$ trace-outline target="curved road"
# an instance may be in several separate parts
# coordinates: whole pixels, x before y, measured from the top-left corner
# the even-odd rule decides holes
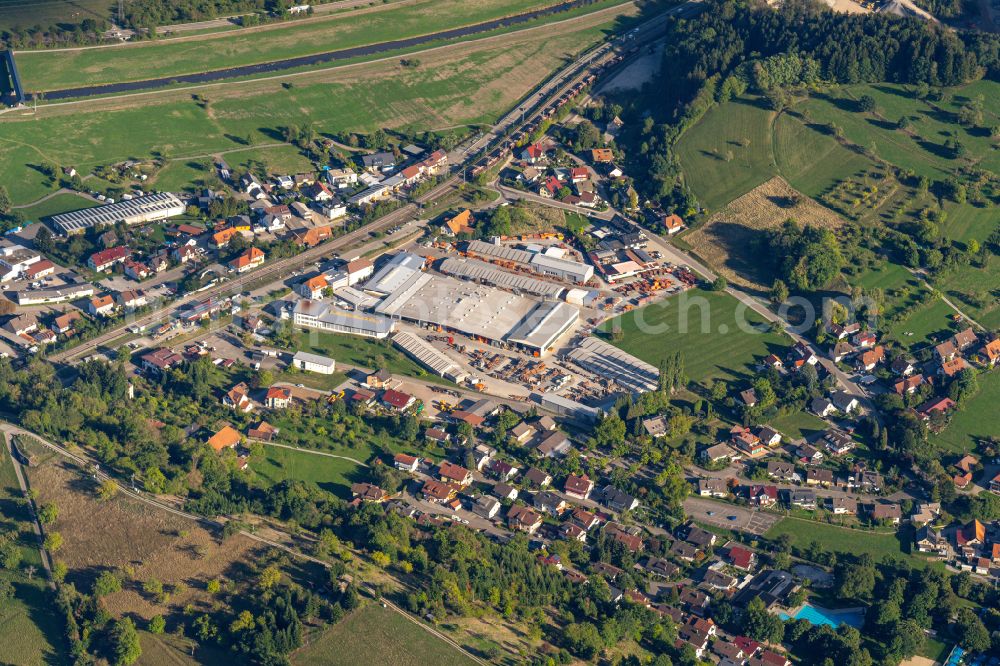
[[[471,36],[505,27],[523,24],[538,18],[593,4],[596,0],[568,0],[557,5],[463,27],[446,30],[415,37],[390,41],[256,64],[228,68],[198,73],[186,74],[136,81],[63,89],[41,93],[46,101],[156,89],[179,83],[191,83],[198,84],[285,70],[361,57],[377,55],[428,44],[433,42]],[[26,95],[30,102],[35,95]]]

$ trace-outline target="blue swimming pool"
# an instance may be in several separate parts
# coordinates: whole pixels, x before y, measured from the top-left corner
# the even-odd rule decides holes
[[[815,625],[826,625],[837,629],[842,623],[859,629],[864,621],[864,613],[863,609],[832,610],[806,603],[792,617],[785,613],[778,614],[783,620],[794,619],[804,619]]]

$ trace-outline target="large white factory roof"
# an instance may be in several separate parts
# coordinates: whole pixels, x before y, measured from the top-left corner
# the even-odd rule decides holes
[[[542,303],[534,299],[482,285],[427,273],[418,273],[412,275],[398,290],[387,297],[374,309],[378,313],[420,323],[429,323],[493,341],[508,341],[544,350],[549,336],[546,332],[552,329],[566,330],[579,319],[578,309],[563,303]],[[516,333],[517,341],[511,338]]]
[[[559,298],[565,288],[559,285],[520,274],[513,273],[499,269],[489,263],[474,259],[448,257],[440,264],[439,270],[444,273],[470,279],[479,280],[485,283],[514,291],[520,291],[548,298]]]
[[[394,256],[364,284],[364,290],[384,295],[395,293],[409,280],[415,275],[421,273],[424,263],[424,258],[408,252],[400,252]]]
[[[508,342],[535,349],[544,350],[551,348],[561,336],[567,332],[579,319],[579,311],[574,307],[563,302],[541,302],[530,314],[528,318],[516,327],[507,337]]]
[[[66,235],[78,233],[99,224],[114,224],[121,221],[131,224],[147,223],[183,214],[186,210],[183,202],[171,193],[158,193],[139,197],[129,200],[52,216],[51,221]]]

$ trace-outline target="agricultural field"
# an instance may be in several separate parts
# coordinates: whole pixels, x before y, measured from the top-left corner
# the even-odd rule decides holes
[[[774,113],[765,108],[759,100],[747,98],[732,101],[711,110],[694,126],[685,133],[677,145],[677,152],[688,183],[704,206],[711,212],[721,208],[738,197],[770,179],[777,173],[773,159],[771,125]]]
[[[966,128],[957,123],[955,114],[965,104],[983,95],[983,126],[990,127],[1000,121],[997,111],[1000,100],[1000,87],[995,83],[981,81],[974,84],[944,91],[942,99],[936,101],[919,99],[904,86],[885,84],[847,86],[832,90],[829,94],[814,96],[796,108],[818,124],[832,123],[841,129],[848,140],[866,148],[872,146],[879,157],[898,167],[938,181],[950,176],[955,169],[965,163],[965,158],[954,159],[944,148],[946,138],[954,136],[965,146],[969,161],[995,173],[1000,167],[1000,154],[993,148],[994,142],[988,135],[974,128]],[[876,110],[870,113],[859,113],[856,99],[868,94],[876,100]],[[907,117],[908,125],[904,130],[896,128],[900,117]]]
[[[791,341],[783,334],[772,332],[762,318],[728,294],[696,290],[690,291],[659,301],[606,322],[599,330],[616,346],[654,365],[658,365],[666,354],[679,351],[683,357],[685,372],[692,381],[703,382],[715,379],[729,380],[748,377],[751,365],[773,352],[782,357]],[[620,336],[613,332],[621,330]]]
[[[368,479],[364,468],[349,460],[265,445],[264,458],[252,460],[251,469],[270,484],[278,483],[289,479],[314,483],[322,489],[343,498],[350,498],[350,484]],[[347,456],[359,455],[348,449],[342,453]]]
[[[3,647],[3,662],[35,666],[58,662],[69,657],[63,654],[65,647],[63,640],[64,626],[49,598],[48,584],[41,566],[40,556],[26,505],[22,503],[22,496],[4,438],[0,435],[0,532],[18,531],[17,541],[21,554],[21,561],[16,571],[0,570],[0,580],[10,581],[16,593],[11,601],[0,606],[0,643]],[[29,580],[25,570],[29,566],[36,570]]]
[[[26,90],[48,91],[90,85],[168,77],[278,60],[414,37],[475,24],[547,6],[552,3],[545,0],[420,0],[412,3],[378,5],[356,11],[233,32],[130,44],[112,49],[87,49],[22,52],[18,54],[18,64]]]
[[[761,294],[768,289],[774,278],[763,266],[755,249],[755,244],[762,231],[778,228],[788,219],[794,219],[800,224],[835,229],[844,223],[843,219],[792,188],[781,177],[775,177],[733,201],[683,238],[694,252],[733,283],[741,287]]]
[[[84,112],[73,105],[42,108],[32,117],[5,116],[0,123],[0,180],[6,183],[14,204],[29,204],[54,190],[39,168],[43,162],[73,166],[84,175],[97,167],[129,159],[162,158],[198,162],[229,150],[262,146],[281,141],[281,127],[310,125],[320,133],[369,132],[377,128],[398,129],[414,127],[430,129],[491,123],[570,57],[599,41],[610,26],[610,16],[589,16],[545,29],[546,40],[536,39],[537,30],[527,30],[421,54],[419,68],[404,67],[395,61],[360,64],[290,77],[284,84],[275,80],[205,86],[199,93],[208,103],[195,101],[189,92],[176,91],[91,101]],[[169,171],[186,170],[195,181],[204,177],[200,170],[184,166],[166,169],[170,185],[183,185],[184,174],[173,176]],[[260,150],[259,155],[267,161],[271,152]]]
[[[207,609],[214,601],[204,588],[208,581],[216,578],[235,579],[244,571],[243,561],[257,557],[260,545],[244,536],[236,535],[223,540],[197,523],[152,507],[121,495],[105,501],[98,500],[95,483],[82,470],[57,458],[30,469],[31,486],[37,491],[41,503],[55,503],[60,515],[51,528],[62,535],[65,544],[56,556],[70,569],[66,579],[81,589],[89,589],[98,575],[104,570],[117,570],[126,574],[122,590],[103,598],[108,609],[113,615],[127,614],[146,619],[180,610],[188,604]],[[158,579],[172,593],[167,601],[161,602],[142,591],[142,583],[152,578]]]
[[[364,662],[401,666],[421,666],[428,663],[437,666],[471,666],[476,663],[452,646],[431,634],[413,621],[392,610],[370,603],[357,610],[307,644],[291,656],[292,666],[351,666]]]
[[[983,117],[980,126],[989,127],[1000,123],[1000,85],[989,81],[981,81],[946,91],[939,101],[919,100],[907,87],[887,84],[837,87],[802,99],[777,117],[756,98],[741,98],[711,109],[678,143],[677,152],[689,184],[707,209],[714,211],[775,175],[782,175],[794,188],[814,198],[830,192],[841,180],[856,179],[878,167],[875,159],[864,154],[862,149],[873,149],[875,157],[936,181],[951,176],[956,168],[972,163],[994,172],[1000,170],[1000,155],[987,132],[958,125],[955,114],[964,105],[982,97]],[[984,228],[987,211],[966,206],[959,216],[976,220],[956,220],[957,234],[949,236],[959,238],[969,225]],[[954,159],[944,148],[945,139],[953,136],[963,143],[967,156]],[[857,99],[868,94],[876,100],[876,111],[867,114],[857,111]],[[900,117],[907,117],[907,128],[896,128]],[[836,126],[844,138],[840,141],[830,129]]]
[[[960,409],[953,413],[949,424],[942,432],[930,436],[932,443],[949,453],[962,454],[975,451],[978,440],[997,434],[997,425],[996,406],[1000,397],[1000,371],[994,370],[980,374],[978,381],[980,388],[979,393]]]
[[[953,331],[951,324],[955,315],[954,310],[939,298],[933,298],[912,311],[910,315],[895,323],[886,332],[886,338],[895,341],[903,348],[913,351],[935,343],[946,333]]]
[[[873,168],[875,164],[871,159],[844,146],[833,138],[824,128],[810,122],[799,113],[793,111],[780,114],[775,121],[772,142],[775,162],[779,172],[800,191],[810,197],[818,197],[830,188],[832,184],[846,177],[857,175]]]

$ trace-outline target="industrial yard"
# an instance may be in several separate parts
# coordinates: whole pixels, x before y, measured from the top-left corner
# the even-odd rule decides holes
[[[571,418],[592,419],[618,395],[656,390],[658,368],[592,335],[605,320],[687,289],[697,281],[687,268],[663,261],[662,242],[622,219],[610,223],[594,219],[587,233],[593,234],[598,250],[585,251],[556,231],[521,237],[495,237],[488,240],[452,241],[435,237],[416,240],[376,260],[370,278],[348,287],[339,287],[326,296],[304,288],[296,291],[308,296],[287,304],[296,327],[386,339],[430,373],[455,383],[503,398],[530,400]],[[333,283],[344,269],[334,266],[303,278],[302,284]],[[607,262],[619,265],[617,273]]]

